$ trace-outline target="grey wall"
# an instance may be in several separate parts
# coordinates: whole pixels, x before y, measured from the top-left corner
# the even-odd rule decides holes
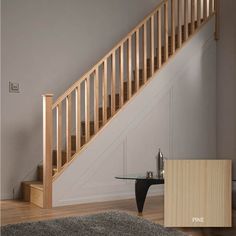
[[[53,93],[57,97],[93,65],[140,21],[158,4],[159,0],[90,0],[2,0],[2,55],[2,78],[1,82],[2,102],[2,119],[1,124],[2,128],[1,171],[2,184],[1,193],[1,198],[12,198],[13,187],[17,193],[21,180],[33,178],[37,164],[42,160],[42,100],[41,95],[48,92]],[[20,94],[8,94],[8,81],[20,82]]]
[[[1,198],[11,198],[13,188],[17,190],[22,180],[32,178],[35,172],[35,167],[42,159],[42,94],[47,92],[54,93],[56,97],[64,91],[109,50],[159,2],[158,0],[55,0],[1,0],[1,67],[1,147]],[[221,0],[220,31],[220,39],[217,43],[217,140],[217,152],[219,158],[236,158],[236,62],[236,45],[235,20],[236,0]],[[8,81],[20,82],[21,94],[8,94]],[[236,172],[236,164],[233,171]]]
[[[236,0],[220,0],[220,38],[217,42],[217,153],[219,158],[230,158],[234,160],[233,170],[234,172],[234,177],[236,180],[236,13]]]

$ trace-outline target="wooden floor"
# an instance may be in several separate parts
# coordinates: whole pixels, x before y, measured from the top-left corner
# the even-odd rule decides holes
[[[79,216],[91,214],[111,210],[117,210],[124,211],[128,213],[133,215],[137,215],[136,205],[134,199],[127,199],[129,200],[124,200],[96,203],[82,204],[70,206],[60,207],[55,208],[51,209],[42,209],[27,202],[15,201],[7,200],[9,201],[1,201],[1,225],[13,224],[22,222],[44,220],[72,216]],[[156,223],[163,224],[164,216],[164,200],[162,196],[156,197],[148,197],[145,204],[143,217],[147,219]],[[179,229],[186,232],[190,235],[195,236],[231,236],[236,235],[236,211],[233,211],[233,227],[224,229],[220,228],[187,228]]]

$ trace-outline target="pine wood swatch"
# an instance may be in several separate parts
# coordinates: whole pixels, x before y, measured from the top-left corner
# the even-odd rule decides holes
[[[232,221],[232,165],[231,160],[167,160],[165,163],[165,191],[164,214],[164,225],[170,227],[232,227]]]

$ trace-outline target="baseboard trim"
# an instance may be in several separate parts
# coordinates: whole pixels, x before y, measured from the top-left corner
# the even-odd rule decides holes
[[[13,198],[13,194],[11,193],[1,193],[1,200],[15,200]]]
[[[130,192],[123,192],[100,195],[94,196],[76,197],[78,198],[60,200],[56,202],[54,202],[53,207],[63,206],[68,205],[82,204],[89,203],[103,202],[110,201],[122,200],[129,199],[135,199],[135,195],[134,191]],[[162,188],[154,189],[150,189],[147,196],[159,196],[164,195],[164,187],[160,187]]]

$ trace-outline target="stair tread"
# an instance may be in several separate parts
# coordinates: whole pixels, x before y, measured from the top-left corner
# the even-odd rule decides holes
[[[43,190],[43,183],[41,182],[37,184],[31,184],[30,186],[37,189],[42,190]]]
[[[25,181],[22,183],[28,186],[42,190],[43,190],[43,182],[39,181]]]
[[[56,164],[55,166],[54,164],[52,167],[53,170],[56,170],[57,168]],[[43,168],[43,164],[41,164],[37,166],[40,168]]]

